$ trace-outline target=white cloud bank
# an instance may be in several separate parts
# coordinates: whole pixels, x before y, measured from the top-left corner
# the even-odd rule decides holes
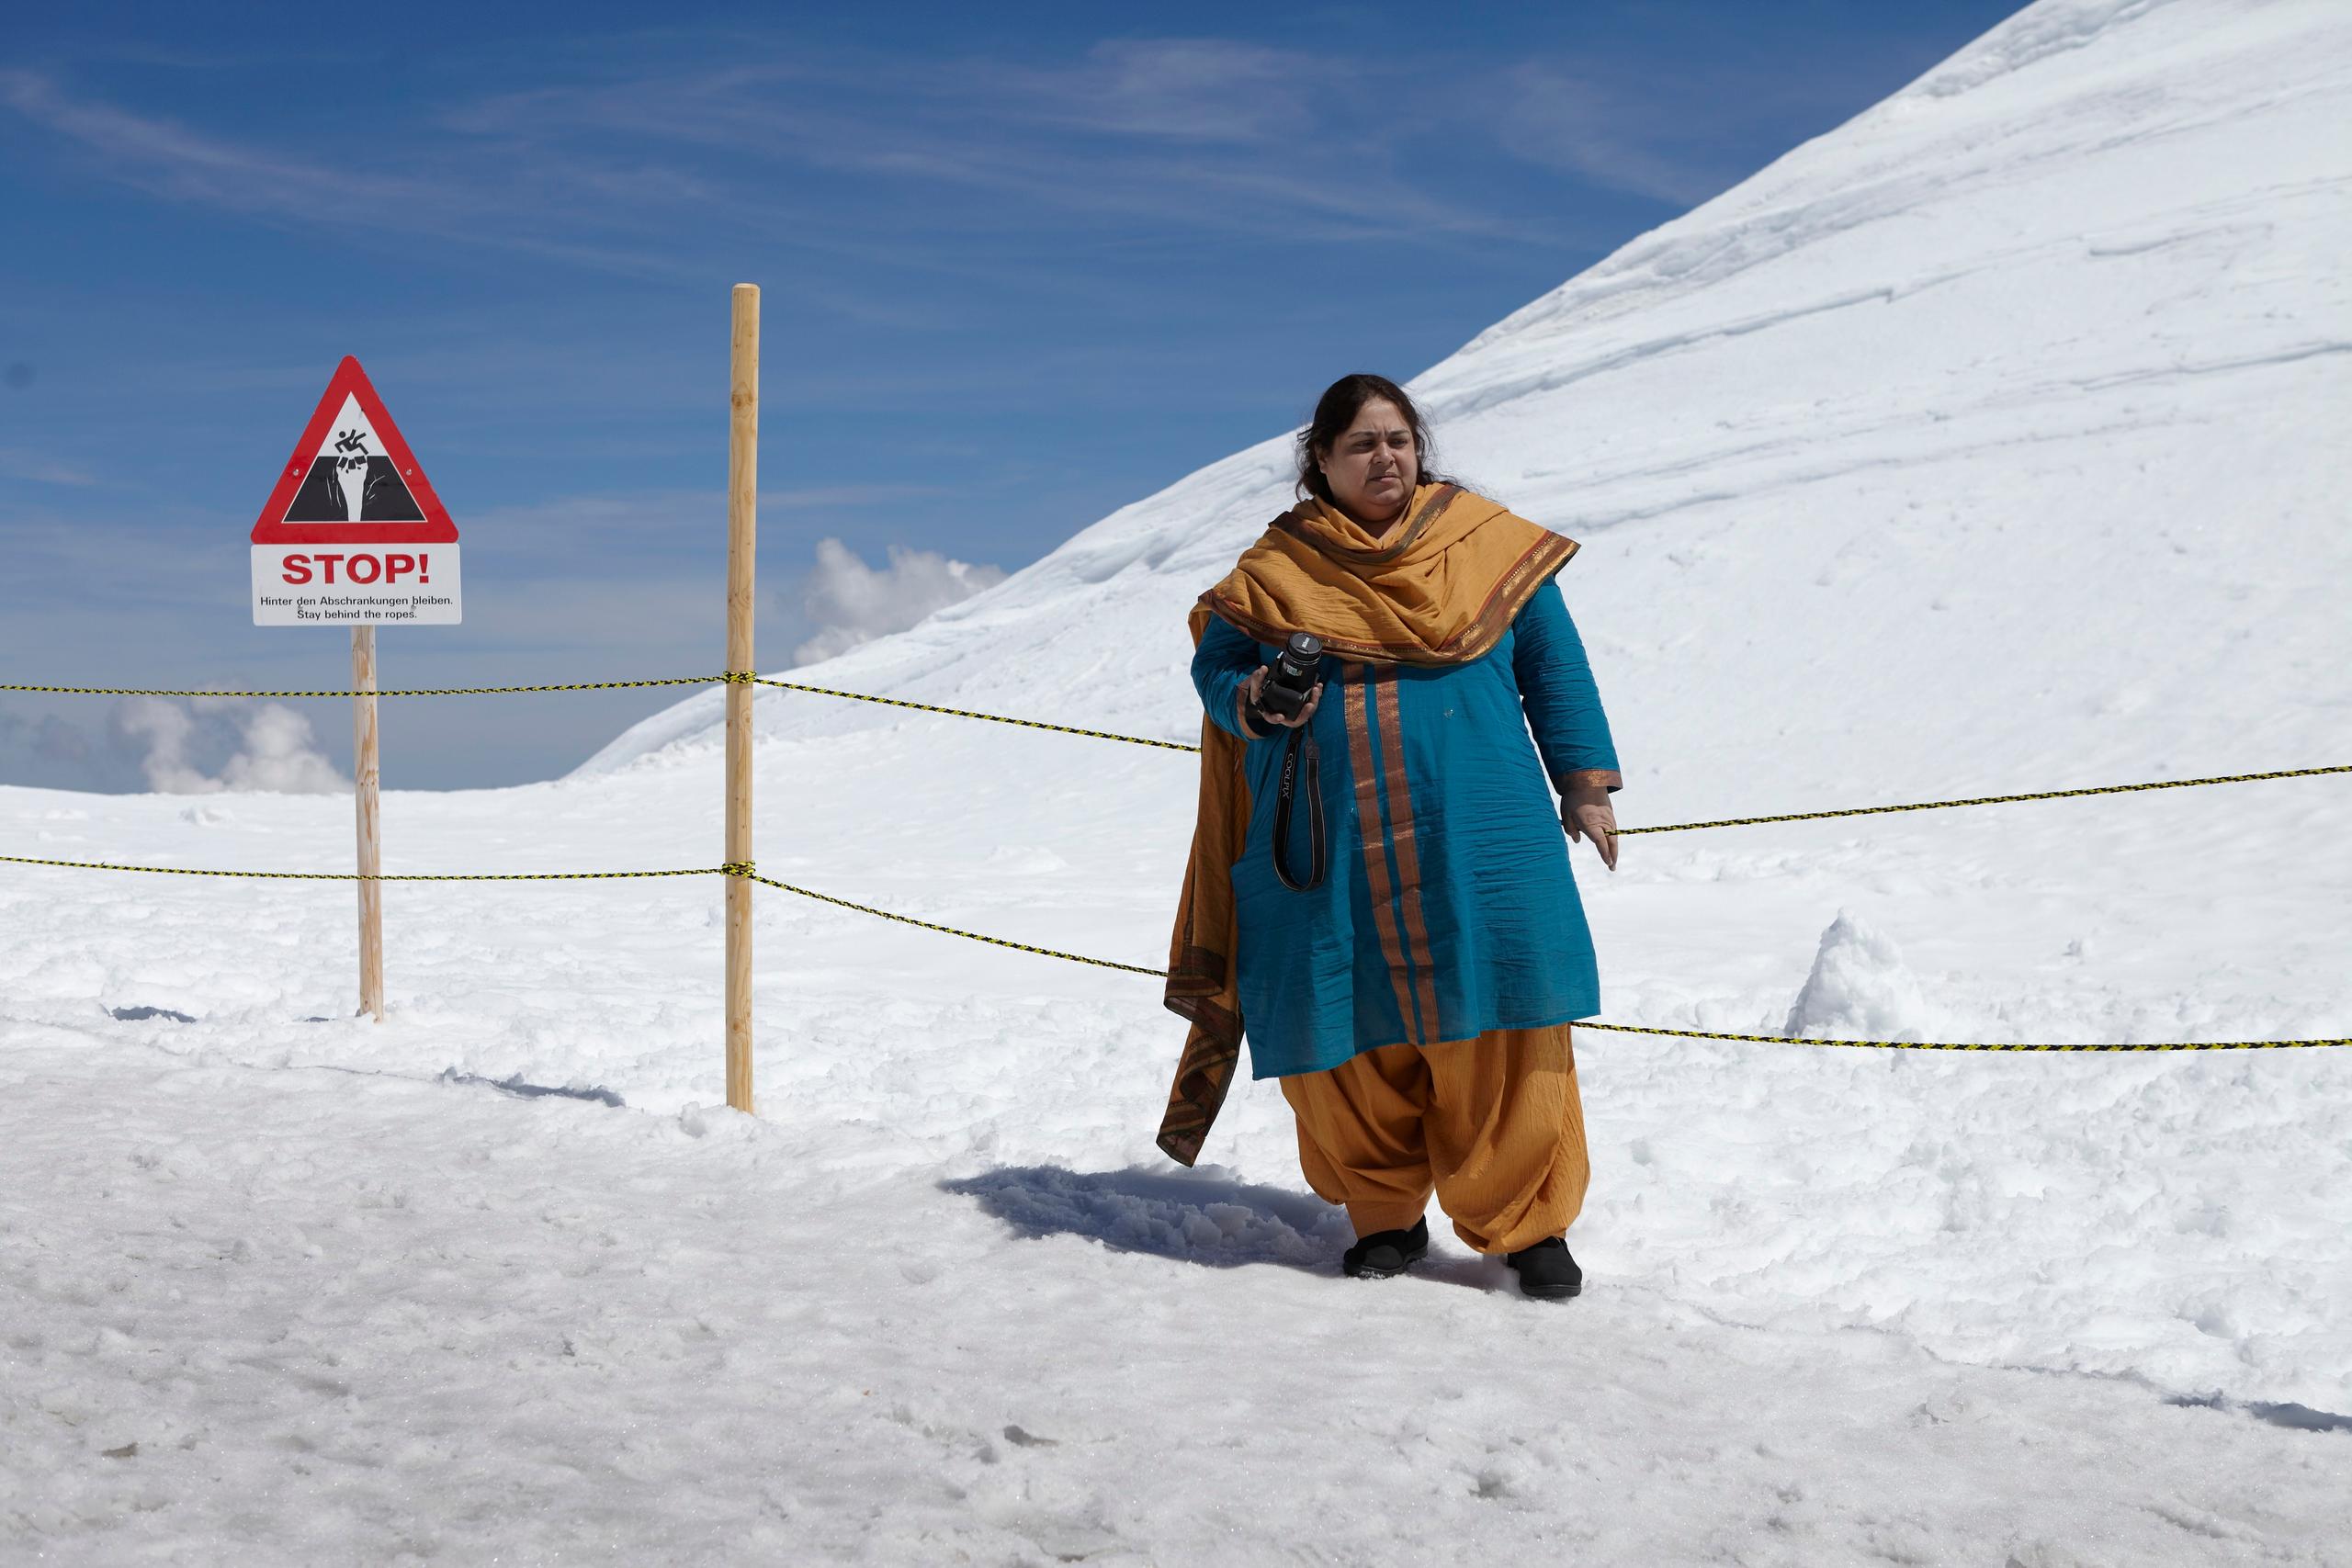
[[[207,794],[226,792],[334,793],[349,789],[349,783],[318,749],[309,718],[276,702],[251,706],[232,699],[197,698],[187,707],[158,698],[139,698],[126,705],[116,719],[121,732],[147,748],[141,765],[152,791],[168,794]],[[198,750],[218,750],[225,745],[235,748],[217,773],[207,773],[194,758]]]
[[[794,665],[805,665],[831,658],[876,637],[910,628],[931,614],[1004,581],[1007,574],[1001,569],[953,560],[936,552],[890,546],[888,567],[874,570],[837,537],[818,541],[815,565],[803,584],[803,605],[810,623],[820,629],[794,650]]]

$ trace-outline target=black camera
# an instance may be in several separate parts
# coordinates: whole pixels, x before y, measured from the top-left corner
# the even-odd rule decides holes
[[[1294,720],[1303,710],[1319,682],[1323,645],[1320,639],[1309,633],[1295,632],[1267,667],[1268,673],[1258,699],[1258,706],[1265,714]]]
[[[1294,891],[1312,891],[1323,883],[1328,866],[1327,830],[1319,781],[1319,749],[1306,727],[1293,728],[1284,745],[1272,848],[1274,870],[1283,886]],[[1295,720],[1307,705],[1320,682],[1324,644],[1314,635],[1296,631],[1268,664],[1256,705],[1260,715]],[[1291,865],[1291,826],[1295,798],[1299,791],[1301,753],[1305,760],[1305,790],[1309,807],[1310,867],[1303,879]]]

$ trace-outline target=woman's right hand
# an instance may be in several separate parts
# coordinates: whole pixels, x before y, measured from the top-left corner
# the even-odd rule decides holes
[[[1259,709],[1258,703],[1270,671],[1268,667],[1261,665],[1242,682],[1238,693],[1238,723],[1243,733],[1252,738],[1262,738],[1263,732],[1252,722],[1253,716],[1273,726],[1284,728],[1299,728],[1311,719],[1318,707],[1323,687],[1319,681],[1296,717],[1289,718]]]
[[[1573,782],[1561,797],[1561,820],[1572,841],[1589,838],[1608,871],[1614,871],[1618,858],[1617,828],[1606,784],[1587,781]]]

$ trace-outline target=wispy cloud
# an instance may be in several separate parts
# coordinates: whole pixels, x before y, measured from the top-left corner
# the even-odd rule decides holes
[[[48,75],[19,68],[0,68],[0,105],[66,141],[111,178],[160,197],[217,208],[270,221],[451,241],[531,253],[591,267],[639,275],[691,272],[673,258],[576,236],[568,239],[516,223],[513,190],[443,169],[407,175],[360,171],[314,161],[201,131],[167,118],[138,114],[98,99],[69,94]],[[560,171],[592,186],[626,177],[627,171],[606,166]],[[693,182],[645,178],[641,189],[674,194]]]
[[[208,568],[218,568],[222,558],[216,536],[209,539],[190,529],[156,530],[143,525],[157,521],[155,513],[118,514],[108,505],[99,514],[77,516],[29,508],[11,508],[4,535],[12,570],[0,575],[0,610],[12,617],[39,609],[50,609],[59,588],[77,592],[89,583],[103,581],[116,593],[136,603],[153,598],[186,600],[190,583],[202,581]],[[234,525],[228,538],[241,549],[249,521]],[[174,523],[191,520],[183,507],[170,514]],[[126,549],[127,539],[137,538],[136,549]]]
[[[1186,142],[1285,142],[1295,145],[1315,128],[1311,85],[1330,80],[1333,62],[1299,53],[1217,39],[1111,39],[1096,44],[1075,64],[1055,67],[983,62],[958,67],[955,80],[974,96],[991,98],[1006,118],[1102,133]]]
[[[106,175],[163,197],[225,209],[267,221],[516,251],[603,272],[706,281],[709,254],[780,247],[866,265],[1003,280],[1022,272],[1073,274],[1071,242],[1133,245],[1159,234],[1331,243],[1371,239],[1424,247],[1564,244],[1566,209],[1498,199],[1418,161],[1420,144],[1486,145],[1543,169],[1678,206],[1713,195],[1743,171],[1726,161],[1724,133],[1802,88],[1699,60],[1669,75],[1589,57],[1453,62],[1282,49],[1221,37],[1111,38],[1065,55],[862,50],[761,33],[672,30],[547,51],[519,88],[446,95],[437,107],[391,105],[374,167],[364,172],[74,92],[51,73],[0,68],[0,106],[59,138]],[[910,330],[946,329],[892,291],[813,279],[839,311]],[[1439,96],[1412,91],[1431,73],[1489,78],[1491,91]]]
[[[1548,215],[1479,204],[1458,188],[1411,174],[1409,140],[1430,129],[1427,116],[1391,112],[1410,80],[1408,66],[1206,38],[1110,39],[1063,60],[885,55],[733,39],[654,61],[550,57],[529,86],[457,99],[386,128],[376,165],[362,172],[73,92],[51,74],[0,69],[0,106],[50,132],[109,177],[166,199],[208,205],[267,221],[519,251],[601,271],[701,279],[711,237],[738,236],[858,263],[976,276],[1070,269],[1052,235],[1073,225],[1121,237],[1207,233],[1289,242],[1558,244],[1559,224]],[[1526,102],[1497,132],[1528,159],[1647,188],[1690,188],[1688,171],[1610,132],[1607,112],[1531,74],[1520,82]],[[907,243],[916,231],[967,236],[959,245]],[[888,309],[836,286],[843,310]],[[922,189],[954,199],[908,200]]]
[[[1212,39],[1106,40],[1072,61],[1043,65],[976,56],[930,62],[736,44],[725,64],[608,66],[571,81],[483,96],[443,111],[441,127],[556,166],[589,168],[629,147],[725,152],[744,172],[725,197],[742,211],[744,187],[775,191],[753,172],[797,168],[890,187],[930,185],[988,198],[973,208],[908,207],[886,198],[861,220],[885,235],[916,216],[926,227],[1001,229],[1023,222],[1017,204],[1080,219],[1145,220],[1160,226],[1292,237],[1372,232],[1414,243],[1471,236],[1534,238],[1528,225],[1416,186],[1394,166],[1367,171],[1364,161],[1394,154],[1392,121],[1377,107],[1402,80],[1391,70]],[[857,248],[861,212],[767,195],[765,227],[790,233],[793,243]]]
[[[115,176],[162,196],[242,210],[373,228],[432,218],[445,211],[447,195],[424,181],[327,167],[209,136],[168,119],[139,115],[98,101],[69,96],[47,76],[24,69],[0,69],[0,104],[101,159]]]
[[[1742,171],[1725,165],[1719,152],[1718,108],[1711,109],[1690,92],[1646,82],[1638,92],[1608,83],[1599,73],[1525,62],[1509,72],[1493,105],[1494,129],[1504,149],[1528,161],[1583,175],[1598,184],[1676,205],[1696,204],[1724,189]]]
[[[96,477],[82,468],[18,448],[0,447],[0,477],[27,480],[46,484],[79,487],[94,486],[98,483]]]

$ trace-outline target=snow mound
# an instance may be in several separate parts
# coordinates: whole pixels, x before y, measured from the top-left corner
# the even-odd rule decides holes
[[[1849,911],[1842,910],[1824,933],[1812,968],[1781,1031],[1791,1036],[1844,1037],[1874,1040],[1924,1040],[1928,1009],[1925,995],[1891,939],[1869,928]]]

